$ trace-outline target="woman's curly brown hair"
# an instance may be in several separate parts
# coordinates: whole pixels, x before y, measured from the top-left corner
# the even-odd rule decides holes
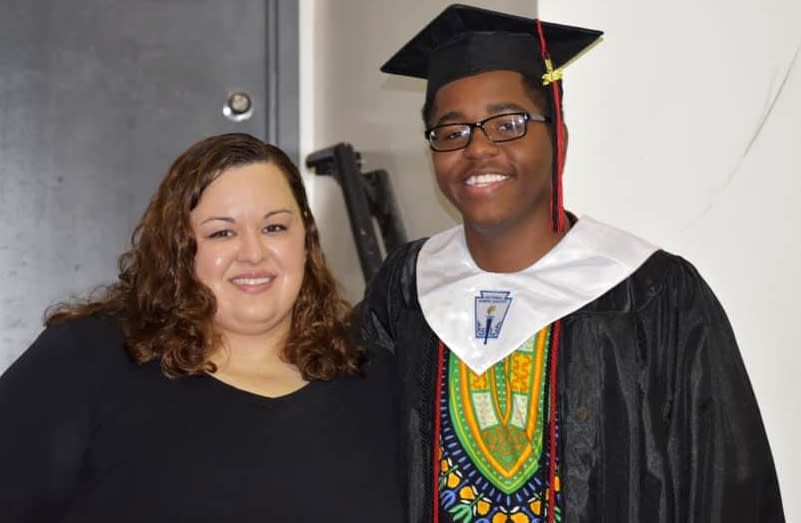
[[[214,294],[196,278],[194,268],[196,243],[190,222],[190,213],[196,207],[204,190],[223,172],[232,167],[264,162],[277,166],[286,177],[303,218],[307,259],[302,286],[293,308],[291,330],[283,355],[285,360],[296,365],[306,380],[328,380],[340,374],[358,374],[366,358],[365,350],[349,341],[348,305],[339,295],[334,280],[326,266],[320,245],[317,227],[309,207],[301,176],[295,166],[283,151],[248,134],[232,133],[207,138],[193,145],[174,161],[132,235],[132,248],[119,257],[119,280],[104,288],[99,298],[81,303],[62,303],[47,312],[45,322],[47,326],[71,318],[90,315],[113,315],[120,319],[128,351],[134,361],[141,363],[158,358],[164,373],[171,377],[217,371],[210,357],[221,341],[211,322],[217,309]]]

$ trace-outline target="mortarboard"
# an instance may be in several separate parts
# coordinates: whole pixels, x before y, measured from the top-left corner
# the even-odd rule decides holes
[[[405,45],[380,68],[382,72],[427,79],[427,96],[432,97],[441,86],[460,78],[494,70],[514,70],[527,76],[542,77],[544,86],[550,86],[549,103],[555,125],[551,128],[555,153],[554,171],[552,183],[552,222],[555,230],[563,230],[564,220],[562,205],[561,177],[563,166],[563,143],[561,99],[561,69],[600,39],[601,31],[552,23],[469,6],[455,4],[448,7]]]

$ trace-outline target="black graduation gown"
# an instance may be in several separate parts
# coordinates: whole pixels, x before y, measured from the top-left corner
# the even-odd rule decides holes
[[[782,522],[784,518],[776,473],[760,414],[729,322],[716,297],[691,264],[679,257],[658,250],[633,274],[598,299],[563,318],[558,373],[558,395],[564,522]],[[435,379],[438,338],[425,321],[416,296],[416,259],[424,240],[419,240],[394,251],[371,282],[359,310],[361,331],[366,343],[385,347],[396,354],[401,412],[401,457],[409,522],[431,522],[435,489],[432,460],[433,454]]]

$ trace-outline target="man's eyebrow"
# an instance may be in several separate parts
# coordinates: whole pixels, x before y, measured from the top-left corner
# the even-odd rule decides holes
[[[490,113],[497,113],[506,111],[523,112],[528,112],[528,110],[517,104],[510,102],[503,102],[494,104],[487,106],[487,111]]]
[[[508,111],[517,112],[528,112],[527,109],[513,102],[502,102],[493,104],[487,106],[486,109],[489,114],[494,114]],[[466,123],[464,113],[457,111],[451,111],[441,116],[433,126],[436,126],[448,123]]]
[[[463,122],[464,118],[464,113],[457,111],[453,111],[446,113],[442,116],[435,122],[434,126],[441,125],[445,123],[456,122]]]

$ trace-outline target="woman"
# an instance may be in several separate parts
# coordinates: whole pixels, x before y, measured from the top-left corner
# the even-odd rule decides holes
[[[8,523],[34,521],[90,522],[95,521],[395,521],[398,515],[389,355],[370,353],[348,342],[346,308],[324,263],[317,232],[298,170],[282,151],[245,134],[227,134],[206,139],[190,147],[171,166],[133,235],[132,249],[120,257],[120,280],[107,287],[101,298],[86,303],[61,305],[47,316],[45,332],[0,379],[0,520]]]

